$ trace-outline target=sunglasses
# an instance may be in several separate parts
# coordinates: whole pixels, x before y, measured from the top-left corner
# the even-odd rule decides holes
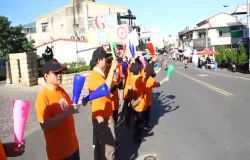
[[[57,72],[50,72],[55,75],[55,76],[62,75],[62,72],[61,71]]]

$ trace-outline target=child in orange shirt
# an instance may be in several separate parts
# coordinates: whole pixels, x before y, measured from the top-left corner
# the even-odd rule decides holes
[[[144,119],[145,124],[144,125],[144,130],[148,131],[152,129],[151,128],[149,125],[150,117],[150,112],[152,104],[152,92],[153,88],[158,87],[160,87],[160,83],[155,80],[154,78],[156,75],[155,71],[154,70],[154,63],[150,63],[146,66],[145,70],[146,74],[145,80],[146,86],[144,98],[145,99],[146,107]]]
[[[145,105],[145,101],[143,96],[145,89],[145,84],[144,77],[141,72],[142,72],[142,65],[136,62],[132,64],[130,70],[132,74],[130,77],[131,93],[130,91],[131,100],[133,100],[138,103],[135,104],[131,103],[131,107],[132,107],[136,117],[136,124],[135,129],[134,140],[137,142],[141,142],[142,138],[143,129],[144,125],[144,112],[146,108]],[[135,94],[133,97],[133,93]]]

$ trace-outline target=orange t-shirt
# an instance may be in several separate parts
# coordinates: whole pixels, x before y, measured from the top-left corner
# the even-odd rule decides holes
[[[79,148],[78,141],[75,130],[74,119],[72,115],[66,118],[55,127],[44,131],[44,134],[46,142],[46,146],[47,154],[49,159],[60,159],[65,158],[71,155],[72,154]],[[46,87],[45,86],[40,92],[36,99],[35,106],[38,122],[42,123],[43,122],[63,113],[64,112],[61,108],[59,103],[61,99],[65,99],[66,100],[68,104],[72,104],[72,102],[70,98],[66,92],[60,87],[59,87],[54,91],[50,90]]]
[[[154,78],[150,76],[147,80],[146,83],[146,88],[145,97],[144,95],[146,103],[146,107],[151,106],[152,102],[152,91],[154,87],[155,89],[157,82]]]
[[[119,95],[118,88],[115,89],[117,90],[113,91],[115,92],[111,94],[111,96],[112,106],[113,110],[118,110],[119,108]]]
[[[100,116],[104,118],[108,118],[112,117],[113,111],[112,107],[111,98],[110,96],[105,96],[92,100],[91,102],[92,108],[91,106],[92,113],[92,117],[95,118],[98,116]],[[104,83],[105,83],[105,78],[97,71],[93,70],[89,75],[87,79],[88,83],[88,85],[90,93],[94,91],[101,85]]]
[[[144,111],[146,109],[145,102],[143,95],[145,91],[145,83],[144,79],[142,75],[131,75],[130,78],[130,84],[133,91],[135,91],[135,93],[140,102],[134,109],[135,111],[140,112]]]
[[[122,64],[120,63],[119,62],[117,66],[118,72],[118,76],[121,77],[122,77]]]
[[[0,140],[0,160],[7,160],[6,154],[2,144],[1,139]]]
[[[130,78],[132,74],[130,71],[131,64],[128,64],[127,71],[127,76],[124,78],[126,78],[125,81],[125,86],[123,92],[123,96],[125,100],[128,100],[129,98],[128,92],[129,88],[131,81],[130,83]]]

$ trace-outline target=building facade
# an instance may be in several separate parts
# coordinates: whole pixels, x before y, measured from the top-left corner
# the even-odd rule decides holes
[[[246,30],[246,26],[241,23],[237,21],[237,17],[236,16],[225,13],[220,13],[213,16],[198,23],[195,27],[191,29],[187,28],[179,33],[179,46],[184,49],[185,47],[189,47],[194,49],[201,50],[207,48],[214,50],[219,47],[222,46],[237,47],[241,41],[246,42],[247,35]]]
[[[24,31],[26,35],[29,40],[35,40],[35,45],[37,49],[37,54],[41,56],[44,51],[45,45],[53,46],[54,50],[54,54],[59,58],[59,61],[68,62],[75,61],[79,59],[78,54],[79,50],[86,49],[91,46],[89,46],[87,39],[88,32],[96,27],[96,23],[102,23],[98,25],[102,25],[104,23],[110,23],[107,18],[107,22],[97,22],[97,17],[105,15],[112,15],[115,20],[115,24],[117,24],[117,15],[123,15],[128,13],[128,8],[87,0],[89,1],[79,0],[73,0],[70,4],[59,9],[49,14],[39,18],[35,22],[25,25],[24,26]],[[93,50],[88,50],[84,54],[87,54],[88,58],[92,56]],[[82,53],[79,55],[84,55]]]

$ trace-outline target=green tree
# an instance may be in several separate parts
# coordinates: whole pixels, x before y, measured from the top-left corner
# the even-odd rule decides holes
[[[1,16],[0,17],[0,58],[8,59],[8,55],[9,53],[13,53],[29,51],[34,51],[33,43],[35,42],[31,41],[33,42],[28,42],[27,38],[26,38],[24,33],[22,33],[22,29],[23,29],[21,25],[15,27],[11,26],[11,22],[9,21],[7,17]]]
[[[232,63],[237,64],[237,50],[233,48],[226,48],[225,51],[227,58],[228,63]]]
[[[215,61],[216,59],[217,64],[221,65],[225,65],[223,64],[226,63],[228,61],[225,47],[219,47],[217,50],[218,53],[215,57]]]
[[[25,51],[28,52],[32,52],[36,50],[34,47],[34,45],[35,41],[33,40],[29,41],[27,41],[23,42],[23,45],[22,45]]]
[[[248,55],[246,54],[246,50],[243,44],[244,43],[240,43],[239,50],[239,65],[246,65],[244,64],[248,63]]]

